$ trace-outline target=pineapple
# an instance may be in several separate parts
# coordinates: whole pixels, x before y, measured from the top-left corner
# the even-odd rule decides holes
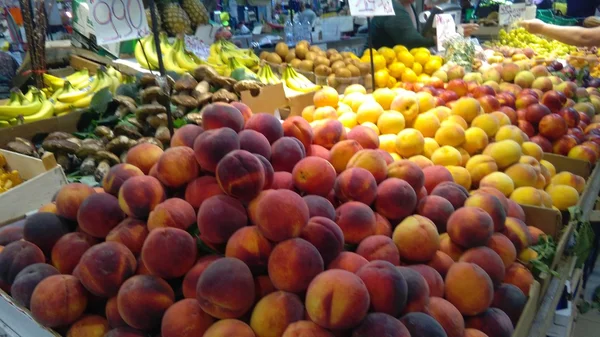
[[[188,15],[190,19],[193,26],[194,27],[201,25],[207,24],[209,20],[209,15],[207,10],[203,3],[199,0],[182,0],[182,7]]]
[[[193,32],[190,19],[186,13],[181,7],[177,0],[164,0],[159,2],[163,5],[161,9],[162,16],[163,26],[170,35],[176,35],[184,33],[187,34],[193,34]]]
[[[152,29],[153,25],[150,8],[146,8],[145,11],[146,16],[149,28]],[[157,17],[157,26],[159,31],[161,30],[161,26],[162,26],[161,20],[160,13],[156,5],[154,5]]]

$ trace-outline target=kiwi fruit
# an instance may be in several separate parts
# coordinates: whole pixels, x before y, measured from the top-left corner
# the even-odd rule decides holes
[[[312,72],[314,68],[314,64],[313,61],[309,60],[303,60],[299,65],[299,69],[304,70],[302,71]]]
[[[285,62],[288,63],[292,60],[296,58],[295,50],[293,49],[289,51],[285,58]]]
[[[330,61],[326,57],[318,56],[317,57],[314,61],[314,64],[317,65],[325,65],[329,67],[330,65]]]
[[[297,69],[302,61],[302,60],[295,58],[297,59],[294,59],[287,63],[293,68]]]
[[[298,59],[303,60],[304,60],[308,52],[308,48],[307,45],[301,44],[300,43],[296,46],[295,50],[295,54]]]
[[[267,51],[262,51],[259,56],[259,59],[264,60],[266,60],[267,56],[271,53]]]
[[[347,64],[346,69],[347,69],[351,72],[352,76],[353,77],[357,77],[361,75],[361,72],[359,68],[352,64],[348,65]]]
[[[282,62],[282,58],[276,53],[269,53],[269,54],[266,59],[266,61],[275,64],[281,64]]]
[[[370,64],[368,63],[363,62],[359,62],[355,64],[359,69],[361,75],[365,75],[370,74],[371,70]]]
[[[315,61],[313,60],[315,60],[317,56],[315,52],[311,51],[308,51],[305,56],[305,60]]]
[[[330,55],[336,54],[339,52],[335,49],[331,48],[328,49],[327,49],[326,53],[328,58],[332,56]]]
[[[338,61],[332,62],[331,67],[334,71],[339,68],[345,68],[346,66],[346,65],[343,61],[339,60]]]
[[[309,42],[305,40],[300,40],[302,41],[297,42],[296,47],[301,46],[299,45],[305,46],[308,51],[309,46]]]
[[[348,58],[353,58],[352,55],[353,57],[353,53],[351,52],[346,51],[339,53],[343,56],[341,57]]]
[[[352,77],[352,73],[346,68],[337,68],[336,70],[335,68],[335,73],[336,77],[343,78],[347,78]]]
[[[327,65],[321,64],[319,65],[317,65],[314,70],[315,74],[319,76],[327,76],[331,74],[332,72],[331,67],[330,69]]]
[[[342,61],[343,59],[342,55],[337,53],[336,54],[332,54],[329,58],[332,63],[336,61]]]
[[[314,46],[310,46],[309,50],[315,52],[315,53],[319,51],[322,51],[320,47],[315,45]]]
[[[336,79],[336,75],[334,74],[332,74],[327,77],[327,85],[335,88],[336,87],[338,86],[338,81]]]
[[[285,59],[289,51],[288,45],[287,44],[283,42],[279,42],[278,44],[277,42],[275,49],[275,53],[279,55],[281,59]]]

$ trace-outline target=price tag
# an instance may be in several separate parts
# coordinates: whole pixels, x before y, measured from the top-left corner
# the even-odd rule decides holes
[[[394,16],[395,14],[392,3],[392,0],[349,0],[349,9],[352,16],[361,16],[365,17],[380,16]]]
[[[150,32],[148,25],[142,0],[89,0],[90,4],[90,19],[93,25],[97,42],[100,45],[136,39],[148,35]]]
[[[445,50],[444,43],[451,37],[457,34],[456,29],[456,24],[451,14],[436,14],[435,19],[436,32],[437,42],[437,48],[440,52]]]
[[[520,4],[504,5],[499,5],[499,25],[509,25],[516,21],[521,19],[524,17],[526,10],[526,6],[525,2]]]

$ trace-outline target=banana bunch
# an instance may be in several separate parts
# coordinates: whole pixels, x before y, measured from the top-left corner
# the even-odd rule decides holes
[[[116,90],[115,83],[116,81],[116,87],[120,83],[118,79],[111,76],[105,71],[100,68],[89,86],[82,89],[76,89],[69,81],[65,82],[62,92],[56,96],[57,102],[67,104],[72,108],[77,109],[88,108],[95,93],[105,88],[110,88],[111,91]]]
[[[220,58],[222,63],[225,64],[232,58],[236,59],[242,64],[250,68],[254,67],[258,65],[259,59],[257,55],[250,49],[240,49],[234,44],[228,41],[221,39],[212,44],[210,48],[210,53],[208,61],[212,64],[211,60],[215,60],[216,58]]]
[[[288,66],[285,69],[282,75],[282,80],[285,86],[292,90],[299,92],[304,93],[312,92],[321,89],[321,86],[313,83],[307,78],[303,75],[296,72],[292,67]]]
[[[28,93],[24,94],[18,89],[12,91],[10,98],[6,105],[0,107],[0,127],[6,127],[18,124],[18,120],[21,119],[25,123],[29,123],[49,118],[53,116],[54,112],[54,106],[52,101],[45,98],[41,91],[36,88],[30,88]],[[31,100],[30,100],[26,97],[31,97]]]
[[[73,86],[80,89],[88,86],[93,79],[90,77],[88,69],[83,69],[63,78],[61,78],[48,74],[43,74],[43,81],[46,86],[52,91],[58,90],[64,86],[65,81],[69,81]]]
[[[263,84],[270,85],[281,83],[281,80],[273,73],[271,68],[268,64],[264,64],[259,70],[257,74],[257,75],[259,79]]]

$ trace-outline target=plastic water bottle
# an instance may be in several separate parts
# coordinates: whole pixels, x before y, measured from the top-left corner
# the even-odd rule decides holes
[[[284,25],[284,32],[285,40],[286,44],[294,44],[295,42],[294,36],[293,25],[291,21],[288,16]]]
[[[302,23],[303,33],[303,39],[309,42],[310,43],[312,43],[312,26],[308,19],[306,21]]]
[[[296,43],[302,40],[303,38],[303,32],[302,23],[301,23],[299,18],[298,15],[295,15],[294,17],[293,24],[293,28],[294,42]]]

